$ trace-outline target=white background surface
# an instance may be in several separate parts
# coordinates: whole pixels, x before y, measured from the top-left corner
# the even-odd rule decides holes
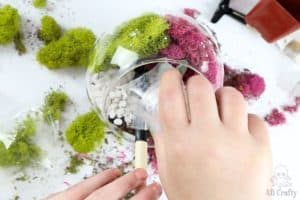
[[[78,107],[78,112],[82,113],[88,110],[90,105],[86,96],[84,79],[85,74],[83,69],[53,71],[49,71],[38,64],[35,60],[35,54],[36,50],[28,49],[28,53],[19,57],[12,46],[0,47],[0,122],[4,123],[7,118],[13,116],[18,112],[27,110],[31,107],[40,105],[45,94],[51,87],[57,88],[61,85],[71,97]],[[300,80],[300,67],[281,54],[277,48],[264,42],[255,31],[242,25],[228,17],[224,17],[215,27],[216,32],[227,60],[234,66],[246,67],[266,78],[267,88],[266,92],[259,101],[250,103],[250,111],[264,116],[271,108],[288,102],[289,93],[296,82]],[[31,19],[38,27],[40,16],[47,14],[55,17],[62,26],[67,29],[72,27],[83,26],[90,28],[99,36],[104,32],[111,32],[116,25],[130,17],[136,16],[146,11],[166,10],[177,11],[182,8],[191,7],[199,9],[204,17],[210,18],[217,5],[218,1],[212,0],[113,0],[106,1],[82,0],[47,0],[54,3],[48,6],[47,11],[34,9],[31,5],[30,0],[0,0],[1,5],[8,3],[19,9],[23,19]],[[292,184],[291,189],[298,192],[295,199],[300,199],[300,163],[299,159],[300,145],[300,114],[295,114],[288,117],[288,123],[282,127],[270,128],[274,158],[274,166],[283,165],[288,171]],[[22,194],[21,199],[31,199],[29,190],[44,190],[40,194],[59,190],[58,185],[37,185],[33,188],[23,188]],[[0,200],[7,200],[12,196],[6,186],[6,180],[0,177]],[[285,200],[294,198],[288,196],[282,197],[277,195],[272,199],[280,199]],[[28,31],[31,27],[23,27]],[[237,5],[238,0],[234,0]]]

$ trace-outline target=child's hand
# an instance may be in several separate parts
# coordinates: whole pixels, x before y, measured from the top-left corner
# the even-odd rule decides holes
[[[136,189],[142,187],[147,177],[145,170],[139,169],[126,175],[121,177],[121,172],[117,169],[113,169],[111,170],[107,170],[76,185],[65,191],[50,196],[47,200],[111,200],[115,200],[122,199],[130,192]],[[131,200],[154,200],[158,199],[161,194],[161,187],[157,184],[153,184],[146,187],[139,191]]]
[[[189,101],[191,119],[188,121],[185,108],[180,75],[175,69],[165,73],[161,81],[159,110],[161,129],[161,133],[154,133],[153,136],[155,141],[159,172],[162,184],[170,200],[264,200],[266,190],[268,185],[272,164],[270,147],[267,128],[263,121],[256,116],[247,114],[247,107],[243,97],[238,91],[232,88],[226,87],[219,90],[215,94],[211,85],[203,76],[195,76],[189,79],[186,88]]]

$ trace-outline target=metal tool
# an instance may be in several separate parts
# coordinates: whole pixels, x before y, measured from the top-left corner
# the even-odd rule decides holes
[[[230,7],[230,0],[223,0],[219,5],[217,10],[214,14],[211,20],[212,23],[215,23],[219,21],[224,15],[228,15],[240,22],[244,24],[246,24],[245,18],[245,14],[242,13],[231,8]]]

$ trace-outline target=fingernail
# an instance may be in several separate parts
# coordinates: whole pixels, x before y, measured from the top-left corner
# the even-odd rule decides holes
[[[118,169],[114,169],[114,172],[117,177],[121,176],[122,174],[122,172]]]
[[[141,180],[145,180],[147,178],[147,174],[145,170],[141,169],[137,169],[134,173],[137,178]]]
[[[160,185],[158,183],[154,183],[153,182],[152,187],[158,198],[159,197],[160,197],[162,193],[162,189]]]

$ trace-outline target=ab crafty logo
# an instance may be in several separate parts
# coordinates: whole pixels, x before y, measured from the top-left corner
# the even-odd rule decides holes
[[[300,197],[297,190],[293,187],[293,181],[289,174],[288,168],[286,166],[282,165],[278,165],[275,169],[272,177],[271,180],[272,187],[267,190],[267,195],[271,197],[272,200],[295,200],[300,198]]]

